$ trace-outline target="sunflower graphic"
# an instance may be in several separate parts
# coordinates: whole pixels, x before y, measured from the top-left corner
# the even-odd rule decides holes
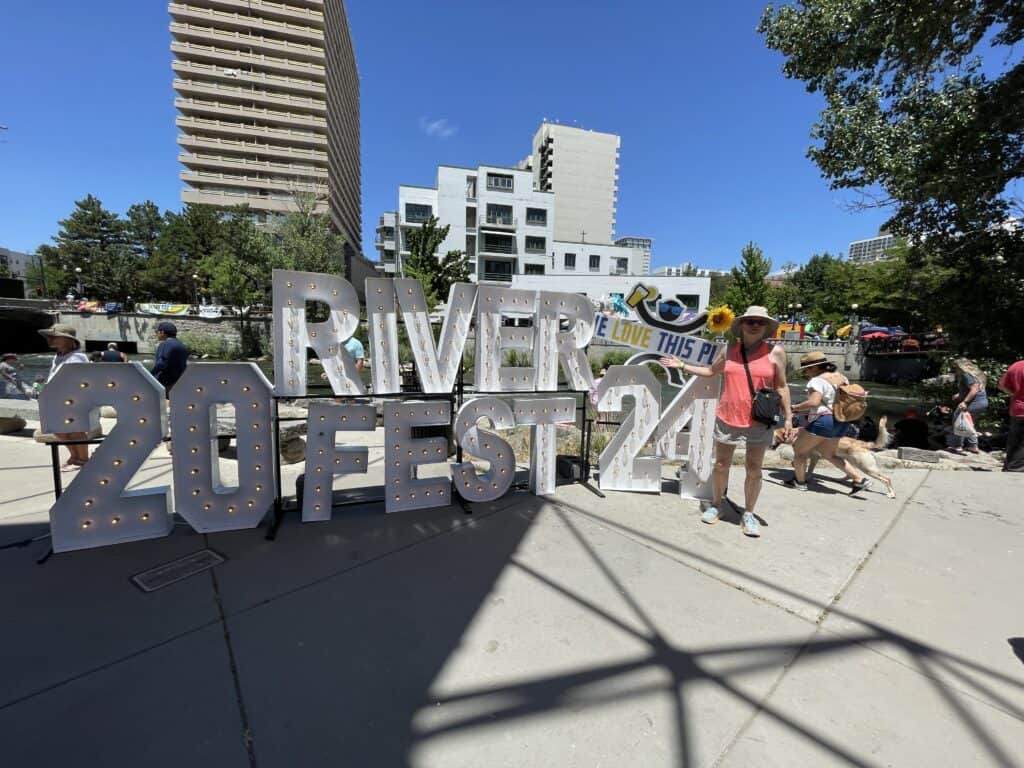
[[[735,317],[734,312],[726,305],[721,305],[710,310],[707,326],[712,332],[719,334],[723,333],[729,329]]]

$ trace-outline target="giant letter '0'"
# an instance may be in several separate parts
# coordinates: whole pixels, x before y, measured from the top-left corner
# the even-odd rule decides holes
[[[575,399],[563,397],[514,400],[513,407],[516,425],[531,425],[529,488],[532,493],[539,496],[554,494],[556,482],[556,424],[572,423],[575,419]]]
[[[449,505],[450,501],[451,482],[449,478],[418,478],[416,474],[418,465],[447,462],[447,441],[446,437],[436,437],[413,439],[410,428],[417,426],[450,425],[451,411],[450,403],[438,400],[400,403],[387,401],[384,406],[385,450],[385,512],[391,512]]]
[[[53,548],[56,553],[169,535],[173,525],[167,486],[123,491],[142,464],[167,432],[163,387],[138,363],[100,363],[87,365],[64,365],[45,387],[40,397],[41,430],[53,433],[87,432],[101,406],[109,405],[117,411],[117,423],[50,509],[50,516]]]
[[[599,457],[599,488],[613,490],[661,492],[661,459],[654,457],[635,458],[654,431],[659,419],[660,405],[660,386],[651,371],[642,366],[612,366],[598,385],[598,409],[602,411],[621,411],[624,395],[632,395],[636,406],[623,420],[620,427]]]
[[[311,403],[308,412],[306,463],[306,471],[303,492],[302,522],[325,521],[331,518],[333,492],[332,483],[335,475],[366,473],[368,460],[368,448],[364,446],[335,446],[335,436],[338,431],[374,431],[376,426],[376,408],[372,405],[337,405],[326,403]]]
[[[276,498],[273,467],[275,444],[272,421],[270,384],[254,363],[202,363],[189,366],[174,387],[171,403],[171,433],[174,452],[174,479],[175,509],[197,531],[201,533],[257,527]],[[220,403],[234,407],[239,481],[235,489],[221,484],[217,446],[217,408]]]
[[[358,325],[360,306],[357,294],[351,283],[338,276],[282,270],[273,270],[273,327],[275,392],[280,395],[305,396],[307,383],[306,348],[313,347],[335,394],[365,394],[365,389],[353,360],[344,347],[344,343],[352,336]],[[306,300],[324,302],[330,310],[328,321],[317,323],[306,323]]]
[[[494,397],[485,397],[466,402],[459,411],[455,424],[455,436],[462,448],[472,455],[489,462],[491,467],[485,472],[478,475],[472,462],[466,461],[453,465],[452,476],[456,490],[466,501],[477,502],[493,501],[506,493],[513,482],[515,470],[514,452],[510,444],[496,434],[487,432],[481,434],[477,422],[482,418],[486,418],[494,429],[509,429],[516,425],[512,411],[507,402]]]

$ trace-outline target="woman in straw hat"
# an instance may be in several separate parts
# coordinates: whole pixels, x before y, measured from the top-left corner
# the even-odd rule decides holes
[[[50,381],[61,367],[67,364],[89,363],[88,357],[81,351],[76,329],[69,325],[57,324],[49,328],[38,331],[46,340],[49,347],[56,351],[47,381]],[[87,444],[66,445],[70,455],[69,459],[60,469],[65,472],[76,471],[87,462],[89,456]],[[60,433],[55,436],[63,440],[86,440],[88,435],[82,431],[72,433]]]
[[[794,477],[784,482],[786,486],[800,490],[807,490],[806,468],[810,456],[815,451],[846,474],[851,481],[854,494],[868,486],[869,480],[857,472],[849,462],[835,455],[841,438],[849,434],[851,424],[834,420],[832,409],[838,388],[848,383],[846,377],[836,371],[836,367],[822,351],[812,351],[800,357],[799,371],[811,377],[807,385],[808,398],[792,407],[793,412],[809,412],[809,423],[800,433],[793,446],[794,454]]]
[[[726,494],[733,455],[737,446],[745,446],[745,507],[741,516],[742,531],[746,536],[756,537],[760,535],[760,524],[754,512],[762,481],[762,468],[764,456],[773,439],[773,428],[752,419],[752,390],[764,388],[774,389],[780,396],[783,408],[784,428],[787,435],[792,431],[792,419],[786,375],[786,354],[781,346],[772,347],[765,341],[776,333],[778,323],[764,307],[752,306],[732,322],[731,332],[739,341],[733,344],[708,367],[683,363],[675,358],[661,358],[662,365],[680,368],[686,373],[707,377],[723,375],[722,393],[718,403],[715,431],[715,463],[713,473],[713,500],[700,517],[703,523],[714,524],[719,520],[722,501]]]

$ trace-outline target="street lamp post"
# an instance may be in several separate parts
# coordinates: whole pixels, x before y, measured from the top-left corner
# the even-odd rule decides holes
[[[193,290],[194,306],[195,304],[198,312],[198,288],[199,274],[192,274],[193,286]]]
[[[75,267],[74,271],[76,275],[77,288],[77,292],[80,298],[82,295],[82,290],[81,275],[82,271],[81,267]]]

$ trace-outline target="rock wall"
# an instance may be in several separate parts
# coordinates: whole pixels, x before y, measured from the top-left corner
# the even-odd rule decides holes
[[[270,350],[270,318],[259,318],[242,321],[236,317],[220,318],[203,318],[195,316],[157,316],[144,314],[124,313],[111,315],[83,313],[61,312],[55,321],[75,326],[78,337],[87,342],[88,349],[100,349],[109,341],[135,343],[138,353],[154,353],[157,345],[156,327],[161,321],[168,320],[174,323],[178,330],[179,337],[186,335],[208,339],[215,344],[222,342],[226,347],[241,348],[243,331],[262,347],[265,352]]]

